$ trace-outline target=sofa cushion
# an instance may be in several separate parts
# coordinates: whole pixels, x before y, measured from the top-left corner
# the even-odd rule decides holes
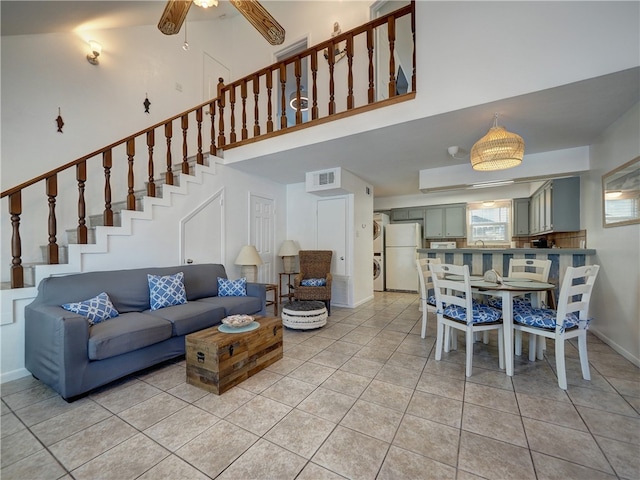
[[[76,313],[85,317],[88,319],[90,326],[118,316],[119,312],[115,308],[106,292],[103,292],[98,295],[90,299],[79,302],[68,303],[61,305],[63,309]]]
[[[225,278],[217,277],[218,291],[218,296],[222,297],[233,296],[246,296],[246,284],[247,280],[245,277],[235,280],[230,280]]]
[[[262,310],[262,299],[257,297],[243,296],[245,297],[210,297],[198,300],[198,302],[207,303],[222,307],[224,308],[225,316],[240,314],[256,314]]]
[[[147,274],[149,288],[150,306],[151,310],[157,310],[168,306],[185,304],[187,300],[184,282],[184,272],[179,272],[173,275],[161,276]]]
[[[172,336],[178,336],[185,335],[200,330],[211,327],[221,322],[225,315],[225,311],[223,307],[209,303],[194,301],[181,305],[168,307],[153,311],[147,311],[146,313],[169,321],[172,325]]]
[[[172,324],[167,320],[147,314],[135,312],[129,312],[107,321],[94,325],[89,329],[88,352],[89,360],[101,360],[132,351],[166,340],[172,336]]]

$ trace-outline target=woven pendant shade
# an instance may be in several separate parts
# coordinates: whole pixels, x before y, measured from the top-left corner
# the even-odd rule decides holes
[[[503,127],[497,126],[497,114],[496,114],[493,126],[486,135],[476,142],[471,150],[470,157],[473,170],[485,171],[500,170],[515,167],[521,163],[524,155],[524,141],[519,135],[509,132]]]

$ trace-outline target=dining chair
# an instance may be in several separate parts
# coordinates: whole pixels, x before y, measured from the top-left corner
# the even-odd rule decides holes
[[[448,264],[430,263],[431,277],[433,284],[436,300],[437,329],[436,350],[435,360],[441,360],[443,347],[445,352],[449,352],[451,328],[465,332],[466,348],[466,376],[470,377],[472,373],[472,363],[475,333],[490,330],[498,330],[499,367],[504,370],[504,351],[503,328],[500,311],[487,305],[473,302],[468,264],[461,266]],[[446,277],[453,275],[463,280],[454,279]]]
[[[416,261],[416,265],[419,273],[420,293],[420,297],[422,316],[421,338],[425,339],[426,335],[428,312],[430,311],[435,311],[435,296],[433,293],[433,283],[431,279],[431,272],[429,269],[429,263],[441,263],[440,258],[418,258]]]
[[[514,311],[514,331],[519,332],[526,332],[533,336],[540,336],[555,340],[555,350],[556,368],[559,386],[563,391],[567,389],[565,358],[565,340],[577,337],[582,376],[586,380],[590,380],[590,374],[588,362],[586,333],[590,320],[588,316],[588,312],[592,289],[600,267],[596,264],[580,267],[567,267],[559,294],[556,310],[541,308],[525,308]]]

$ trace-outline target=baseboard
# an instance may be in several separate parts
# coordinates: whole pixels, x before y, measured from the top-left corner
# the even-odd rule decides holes
[[[635,366],[640,367],[640,359],[629,352],[614,341],[605,335],[594,328],[590,328],[589,330],[600,339],[625,358],[634,364]]]
[[[21,368],[13,371],[4,373],[0,375],[0,384],[2,384],[25,377],[32,374],[25,368]]]

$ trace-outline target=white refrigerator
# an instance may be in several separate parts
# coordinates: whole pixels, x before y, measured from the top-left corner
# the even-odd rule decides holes
[[[417,223],[404,223],[400,224],[390,224],[385,227],[385,256],[386,290],[392,290],[417,292],[419,287],[419,282],[417,269],[415,261],[417,257],[417,253],[416,249],[422,247],[421,225]]]

